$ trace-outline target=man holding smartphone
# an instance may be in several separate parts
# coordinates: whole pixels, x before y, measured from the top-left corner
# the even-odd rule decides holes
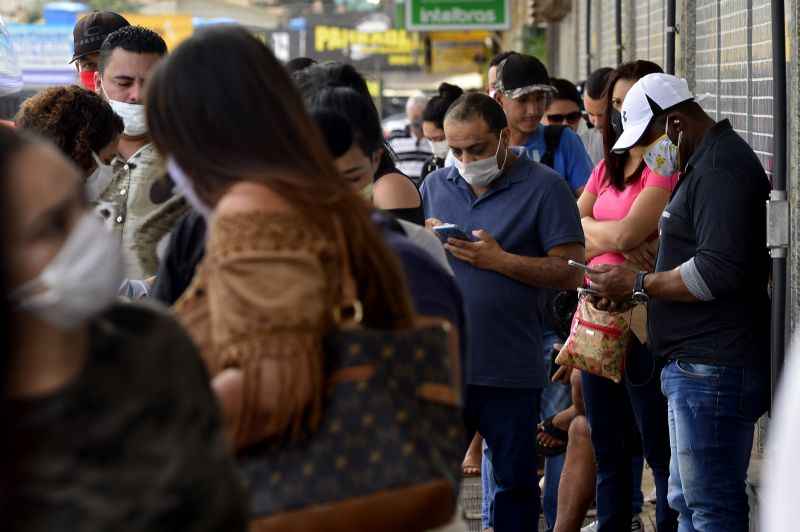
[[[582,272],[567,265],[568,260],[584,261],[583,233],[573,194],[564,179],[545,166],[514,156],[509,148],[510,137],[506,116],[497,101],[483,94],[467,94],[455,102],[446,115],[443,127],[457,166],[430,173],[422,188],[427,224],[430,228],[449,222],[476,239],[448,238],[445,246],[464,297],[467,320],[468,363],[465,413],[469,431],[480,431],[490,450],[497,489],[492,517],[495,529],[504,532],[536,530],[540,505],[537,477],[536,436],[541,389],[547,384],[542,353],[542,287],[573,289],[581,283]]]
[[[590,273],[593,288],[610,298],[649,301],[649,340],[654,353],[669,360],[661,373],[662,389],[668,400],[671,455],[668,499],[671,507],[679,512],[683,530],[746,532],[749,526],[749,509],[745,483],[756,422],[769,405],[769,335],[770,313],[768,294],[769,264],[766,242],[766,202],[771,187],[763,168],[751,147],[733,130],[728,119],[717,123],[695,102],[685,81],[666,74],[651,74],[638,81],[626,96],[623,109],[624,132],[614,148],[625,149],[637,143],[651,142],[644,159],[654,172],[665,176],[677,170],[683,173],[661,218],[659,252],[655,273],[637,272],[618,266],[598,266],[599,273]],[[629,124],[628,116],[666,116],[666,134],[646,139],[648,120]]]

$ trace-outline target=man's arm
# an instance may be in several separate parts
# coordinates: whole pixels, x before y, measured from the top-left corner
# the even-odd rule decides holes
[[[489,233],[483,230],[472,232],[479,240],[473,243],[451,238],[445,247],[453,256],[478,268],[491,270],[530,286],[570,289],[580,286],[582,279],[582,271],[567,266],[567,261],[571,259],[580,262],[584,262],[584,249],[581,243],[571,243],[555,246],[549,250],[546,257],[531,257],[516,255],[505,251]]]
[[[584,246],[578,243],[557,246],[548,251],[548,256],[540,258],[527,257],[504,252],[503,258],[496,271],[520,282],[533,286],[564,289],[576,289],[582,284],[583,272],[579,269],[568,266],[567,261],[584,262]]]

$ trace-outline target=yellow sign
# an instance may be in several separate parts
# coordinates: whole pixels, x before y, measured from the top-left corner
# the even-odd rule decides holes
[[[334,52],[342,53],[354,60],[358,60],[371,56],[378,55],[387,56],[389,65],[410,65],[419,64],[423,59],[421,42],[418,34],[400,30],[392,29],[380,32],[365,32],[347,28],[328,26],[315,26],[314,31],[314,48],[317,53]]]
[[[485,40],[489,36],[488,32],[475,31],[467,32],[435,32],[430,34],[431,40],[431,69],[433,73],[459,73],[476,72],[478,68],[477,58],[485,58],[488,52],[485,45]]]
[[[193,31],[192,15],[146,15],[126,13],[122,15],[133,25],[138,25],[151,29],[160,35],[165,41],[170,52],[174,50],[181,42],[192,35]]]

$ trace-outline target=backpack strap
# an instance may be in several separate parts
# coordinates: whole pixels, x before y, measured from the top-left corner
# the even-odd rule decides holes
[[[555,155],[561,140],[563,132],[566,126],[552,125],[554,126],[544,126],[545,153],[541,156],[540,163],[552,168],[554,168]]]

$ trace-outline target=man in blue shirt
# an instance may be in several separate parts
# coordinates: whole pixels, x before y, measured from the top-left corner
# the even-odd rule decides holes
[[[591,173],[593,165],[580,138],[568,128],[552,129],[558,126],[541,126],[542,118],[555,93],[546,68],[536,57],[520,54],[512,54],[498,66],[495,98],[500,104],[505,112],[510,132],[510,145],[523,147],[522,153],[532,161],[541,162],[552,168],[567,181],[576,197],[580,195]],[[554,149],[549,149],[547,138],[551,129],[554,134],[560,133],[560,138],[556,138]]]
[[[469,431],[478,430],[484,437],[492,456],[497,491],[493,511],[493,527],[504,532],[535,530],[538,525],[539,499],[535,441],[540,395],[547,379],[541,354],[543,321],[540,302],[543,287],[574,289],[581,283],[581,272],[567,266],[567,259],[584,260],[583,235],[574,196],[562,178],[547,167],[515,156],[510,149],[510,133],[504,111],[495,101],[483,94],[467,94],[455,102],[445,117],[445,135],[457,162],[454,168],[446,168],[428,175],[422,189],[427,223],[430,227],[452,222],[475,240],[448,239],[446,246],[464,299],[467,322],[468,361],[465,412]]]

